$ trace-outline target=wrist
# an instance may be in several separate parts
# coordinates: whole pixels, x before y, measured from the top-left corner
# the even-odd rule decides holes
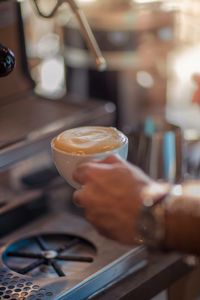
[[[166,231],[165,244],[168,249],[177,249],[182,251],[193,252],[192,245],[194,245],[197,247],[199,238],[198,230],[199,226],[200,198],[199,199],[200,191],[200,181],[188,181],[181,186],[182,192],[178,193],[175,193],[171,200],[166,205]]]
[[[162,201],[162,198],[169,194],[172,189],[172,187],[169,183],[161,182],[163,183],[151,182],[142,189],[141,192],[140,197],[141,195],[141,199],[143,206],[151,206],[155,205],[161,201]]]
[[[166,245],[166,203],[170,201],[171,197],[172,199],[177,192],[177,190],[180,194],[180,190],[179,186],[174,186],[172,187],[168,184],[153,184],[145,188],[142,192],[142,206],[138,216],[137,225],[137,231],[138,233],[137,240],[143,241],[146,246],[151,249],[157,249],[164,250]]]

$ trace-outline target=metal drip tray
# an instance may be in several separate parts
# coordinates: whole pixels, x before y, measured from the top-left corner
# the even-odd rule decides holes
[[[74,274],[82,272],[93,262],[96,254],[96,250],[95,246],[86,240],[76,236],[60,234],[42,234],[44,235],[34,236],[14,242],[6,250],[3,255],[3,261],[11,270],[23,275],[27,275],[35,279],[48,279],[52,278],[73,276]]]
[[[100,290],[146,265],[146,253],[143,247],[132,248],[123,246],[101,236],[82,218],[68,213],[58,215],[48,215],[44,218],[23,228],[1,241],[1,245],[3,245],[0,249],[1,258],[0,263],[0,294],[3,300],[7,294],[12,299],[43,299],[59,300],[63,299],[72,300],[77,299],[81,300],[86,299]]]

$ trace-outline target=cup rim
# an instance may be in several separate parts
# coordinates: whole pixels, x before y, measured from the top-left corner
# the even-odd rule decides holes
[[[116,149],[116,151],[120,150],[125,146],[127,145],[129,141],[127,136],[125,135],[124,134],[125,138],[125,141],[120,147],[114,148],[111,150],[110,150],[99,152],[88,154],[86,154],[82,155],[84,154],[69,153],[59,149],[54,146],[53,143],[56,138],[55,136],[51,141],[51,149],[52,149],[57,152],[61,154],[67,155],[70,156],[80,157],[82,156],[86,157],[98,155],[103,154],[110,154],[108,153],[112,154]]]

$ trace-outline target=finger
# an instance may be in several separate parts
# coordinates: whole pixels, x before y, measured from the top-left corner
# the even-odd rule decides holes
[[[121,162],[123,160],[117,155],[110,155],[104,159],[96,161],[97,163],[106,164],[112,164]]]
[[[103,174],[107,169],[107,171],[112,169],[112,165],[118,163],[126,163],[126,162],[122,160],[119,156],[115,155],[111,155],[101,160],[94,160],[89,162],[85,162],[77,166],[77,167],[73,174],[73,178],[74,180],[82,185],[86,184],[89,181],[93,180],[94,176],[95,174],[95,177],[98,173],[99,175]]]
[[[87,198],[86,194],[83,187],[82,189],[81,187],[81,189],[74,192],[73,197],[73,202],[78,206],[82,208],[85,208],[87,205]]]
[[[82,185],[86,184],[89,180],[90,178],[90,174],[91,164],[89,163],[83,163],[79,165],[78,165],[74,172],[73,172],[72,176],[74,180],[78,183]]]
[[[94,184],[87,183],[87,184],[83,186],[78,190],[74,192],[73,196],[73,200],[75,203],[75,204],[88,210],[88,211],[92,211],[94,208],[101,207],[102,205],[102,198],[99,194],[97,190],[98,190]],[[104,205],[103,206],[104,208]]]
[[[82,185],[86,184],[87,182],[92,181],[95,176],[100,175],[106,171],[104,170],[110,170],[111,168],[111,163],[106,163],[105,164],[106,160],[102,160],[104,161],[92,161],[80,164],[81,165],[78,165],[72,176],[74,180]],[[115,158],[111,158],[108,161],[114,161]],[[117,160],[118,162],[120,161],[118,160]]]

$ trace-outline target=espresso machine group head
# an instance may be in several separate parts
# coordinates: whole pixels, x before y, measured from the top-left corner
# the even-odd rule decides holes
[[[85,16],[83,12],[78,5],[75,0],[56,0],[55,5],[49,14],[44,14],[40,8],[39,0],[32,0],[37,14],[44,18],[49,18],[53,17],[56,13],[58,9],[62,4],[67,2],[74,13],[79,23],[81,31],[85,39],[87,44],[93,55],[95,59],[96,66],[99,71],[105,70],[106,66],[106,62],[100,50],[93,34]],[[4,46],[0,44],[0,77],[8,75],[14,68],[15,64],[15,60],[14,55],[11,50]],[[15,1],[17,0],[0,0],[0,4],[2,2]]]

